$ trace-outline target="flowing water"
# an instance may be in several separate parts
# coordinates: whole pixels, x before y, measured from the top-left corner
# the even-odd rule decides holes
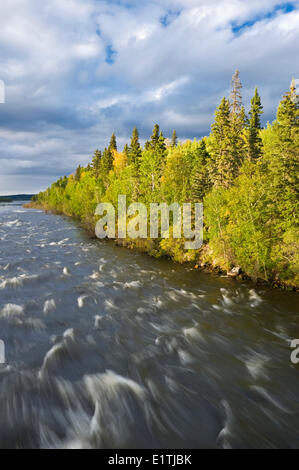
[[[203,273],[163,260],[155,260],[108,243],[92,240],[71,220],[39,211],[26,210],[20,205],[0,205],[0,338],[5,342],[6,363],[0,366],[0,448],[299,448],[299,365],[292,364],[290,342],[299,337],[298,300],[297,294],[266,289]]]

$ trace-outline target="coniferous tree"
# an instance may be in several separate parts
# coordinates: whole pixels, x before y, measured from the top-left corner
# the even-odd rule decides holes
[[[296,89],[295,83],[293,80],[290,87],[290,91],[285,94],[282,100],[279,105],[277,112],[277,119],[278,127],[281,138],[287,142],[295,135],[298,133],[299,119],[299,112],[298,95]]]
[[[175,129],[172,134],[171,147],[173,147],[173,148],[177,146],[177,134]]]
[[[93,222],[96,205],[101,201],[110,202],[117,206],[119,194],[126,194],[130,201],[139,200],[148,205],[153,202],[201,202],[204,197],[205,213],[205,222],[208,232],[209,253],[227,270],[232,266],[241,266],[244,272],[255,278],[288,280],[291,286],[299,286],[298,267],[298,170],[299,126],[298,96],[294,80],[289,92],[284,95],[278,108],[276,121],[262,130],[260,119],[262,108],[257,90],[251,102],[250,119],[245,128],[246,116],[242,103],[240,78],[238,72],[233,78],[233,90],[230,100],[224,98],[217,109],[210,136],[200,141],[179,143],[176,147],[165,144],[164,137],[157,124],[143,151],[139,143],[137,130],[133,132],[131,147],[125,146],[123,153],[117,152],[115,134],[101,157],[101,152],[96,151],[93,158],[91,170],[79,167],[69,178],[61,178],[46,191],[35,199],[46,207],[63,211],[89,223]],[[170,239],[142,245],[146,250],[158,256],[165,253],[180,261],[198,259],[199,252],[184,253],[183,240],[179,242]],[[137,173],[133,163],[127,165],[128,155],[136,149],[140,165]],[[244,159],[244,153],[252,155],[249,159]],[[99,166],[99,176],[95,174]]]
[[[271,163],[271,167],[276,169],[276,172],[281,184],[286,184],[292,192],[298,192],[298,159],[299,137],[299,104],[298,96],[293,81],[289,90],[284,96],[278,107],[277,114],[277,119],[273,126],[274,135],[272,156]]]
[[[230,145],[230,149],[232,164],[235,167],[234,178],[237,174],[237,170],[242,164],[245,157],[245,146],[244,135],[243,135],[245,127],[247,121],[244,107],[242,104],[242,86],[240,78],[240,74],[237,69],[232,78],[232,87],[230,99],[230,130],[229,135]]]
[[[161,130],[158,141],[156,149],[163,158],[165,156],[166,148],[165,139],[162,131]]]
[[[242,106],[242,93],[241,95],[242,85],[240,79],[240,73],[237,69],[236,71],[233,75],[232,80],[232,89],[230,98],[231,106],[231,113],[234,114],[240,114]]]
[[[129,162],[132,163],[137,170],[139,169],[140,161],[140,160],[142,153],[141,147],[139,141],[139,136],[138,129],[135,127],[133,130],[130,147],[129,150]]]
[[[251,108],[249,112],[249,116],[250,116],[247,133],[248,137],[248,155],[250,160],[254,161],[261,157],[262,153],[262,140],[260,136],[261,126],[261,114],[263,113],[263,109],[260,96],[259,96],[257,88],[255,88],[255,92],[253,97],[251,101]]]
[[[123,151],[123,152],[126,156],[128,161],[129,159],[129,148],[128,144],[125,144]]]
[[[155,124],[154,129],[153,127],[153,132],[152,134],[150,143],[152,148],[153,149],[155,150],[159,142],[160,133],[160,129],[158,124]]]
[[[113,165],[113,154],[110,148],[105,148],[102,156],[101,163],[101,174],[104,179],[108,174],[111,169],[112,171]]]
[[[191,194],[192,202],[202,202],[204,197],[210,188],[210,182],[207,164],[210,156],[207,150],[205,141],[202,140],[197,151],[195,155],[193,169],[190,183],[191,185]]]
[[[101,164],[102,155],[101,151],[97,150],[96,150],[93,157],[92,162],[92,167],[95,178],[98,178],[100,174]]]
[[[75,175],[75,181],[78,182],[80,181],[81,175],[81,169],[82,171],[81,165],[79,165],[76,170]]]
[[[110,142],[108,149],[111,151],[115,150],[116,152],[117,150],[117,145],[115,133],[113,133],[111,137]]]
[[[149,150],[151,147],[151,143],[148,139],[145,143],[144,148],[145,150]]]
[[[222,185],[225,186],[232,182],[234,171],[231,159],[230,146],[230,106],[229,101],[225,98],[223,98],[215,113],[215,121],[212,125],[212,130],[210,138],[210,142],[211,158],[209,164],[209,172],[211,180],[214,185],[218,186]]]

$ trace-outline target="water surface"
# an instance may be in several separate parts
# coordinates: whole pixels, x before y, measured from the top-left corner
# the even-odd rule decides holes
[[[39,211],[26,210],[16,203],[0,206],[0,337],[6,344],[6,364],[0,367],[0,448],[299,448],[299,393],[298,367],[290,362],[290,340],[299,337],[298,294],[258,288],[253,285],[203,273],[163,260],[155,260],[108,243],[92,240],[71,220]]]

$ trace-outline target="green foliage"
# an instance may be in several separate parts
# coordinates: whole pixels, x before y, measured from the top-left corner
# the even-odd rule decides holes
[[[102,179],[105,180],[105,176],[109,174],[113,167],[113,154],[111,149],[109,148],[105,148],[103,154],[101,161],[100,171]]]
[[[239,115],[230,113],[230,102],[224,97],[215,113],[215,121],[212,126],[212,130],[208,144],[208,150],[211,155],[209,166],[209,172],[211,180],[215,186],[229,187],[233,182],[237,175],[244,158],[243,140],[241,135],[244,117],[243,112]]]
[[[101,169],[101,163],[102,155],[101,151],[97,150],[96,150],[93,157],[92,162],[92,168],[94,176],[96,179],[99,178]]]
[[[110,142],[108,149],[112,152],[113,150],[117,151],[117,148],[116,135],[113,133],[111,137]]]
[[[173,147],[176,147],[177,145],[177,135],[176,130],[173,130],[172,138],[171,142],[171,146]]]
[[[140,162],[142,154],[142,151],[141,146],[139,140],[139,133],[137,128],[135,127],[133,130],[130,147],[128,153],[128,157],[129,157],[128,161],[134,166],[137,171],[139,170]]]
[[[61,178],[37,198],[37,202],[47,208],[76,217],[93,227],[95,207],[100,202],[112,202],[117,208],[118,194],[125,194],[129,203],[137,200],[148,205],[153,202],[179,203],[204,201],[206,247],[201,251],[184,251],[184,240],[128,240],[123,243],[148,252],[154,256],[168,255],[179,262],[190,261],[195,262],[202,258],[227,269],[238,265],[250,276],[267,280],[279,280],[291,285],[299,285],[298,173],[299,127],[298,96],[293,82],[289,92],[285,94],[278,108],[276,121],[261,130],[262,104],[256,88],[251,103],[248,122],[242,104],[240,77],[238,72],[233,76],[233,88],[230,100],[223,98],[216,112],[210,135],[201,140],[187,141],[178,144],[175,130],[170,141],[166,141],[157,123],[154,127],[151,138],[141,148],[137,127],[133,130],[130,146],[126,145],[122,153],[118,152],[115,134],[111,137],[109,146],[102,152],[96,149],[91,162],[86,168],[78,167],[72,176]]]
[[[249,112],[250,119],[249,120],[247,135],[248,137],[248,155],[249,159],[253,161],[261,157],[262,153],[262,140],[260,136],[261,124],[261,119],[260,117],[263,112],[262,110],[263,108],[261,103],[261,99],[256,88],[255,93],[251,101],[251,108]]]
[[[80,181],[81,175],[81,166],[79,165],[76,170],[75,175],[75,179],[78,183]]]

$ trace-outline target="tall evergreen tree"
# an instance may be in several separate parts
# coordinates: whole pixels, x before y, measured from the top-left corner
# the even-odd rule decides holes
[[[100,151],[97,149],[94,154],[92,161],[92,165],[93,173],[96,178],[98,178],[100,174],[101,163],[102,155],[101,151]]]
[[[234,176],[234,166],[231,161],[230,142],[230,106],[229,101],[225,98],[223,98],[215,113],[215,121],[212,125],[212,130],[210,140],[211,158],[209,164],[209,172],[211,180],[216,186],[222,185],[225,186],[231,182]]]
[[[160,133],[160,129],[158,124],[155,124],[154,129],[153,127],[153,132],[152,134],[150,143],[152,148],[155,149],[159,142]]]
[[[278,107],[277,114],[277,119],[273,126],[275,138],[273,144],[273,156],[272,167],[276,166],[278,171],[279,176],[281,183],[284,181],[292,191],[298,192],[298,159],[299,137],[299,101],[297,92],[293,82],[292,82],[290,90],[284,96]]]
[[[140,164],[140,160],[142,153],[141,147],[139,141],[139,133],[137,128],[135,127],[133,130],[130,147],[129,150],[129,162],[131,163],[138,169]]]
[[[195,155],[194,164],[190,184],[191,182],[191,194],[192,202],[202,202],[205,195],[210,188],[210,182],[207,164],[209,159],[209,154],[207,150],[205,141],[201,140],[199,147]]]
[[[165,155],[166,149],[165,138],[162,131],[161,130],[158,141],[156,148],[156,149],[160,154],[163,158]]]
[[[259,96],[257,88],[255,88],[255,92],[253,97],[251,101],[251,108],[249,112],[249,116],[250,116],[247,133],[248,139],[248,155],[250,160],[254,161],[260,157],[262,153],[262,140],[260,136],[261,124],[261,114],[263,113],[263,109],[260,96]]]
[[[233,115],[236,114],[240,114],[242,106],[242,93],[241,95],[242,85],[240,79],[240,73],[237,69],[232,77],[232,89],[230,98],[231,108],[231,112]]]
[[[108,174],[109,172],[113,167],[113,154],[110,148],[105,148],[102,156],[101,163],[101,175],[104,179]]]
[[[110,142],[108,149],[111,151],[113,151],[113,150],[117,151],[117,147],[116,136],[114,132],[111,137]]]
[[[244,107],[242,104],[242,86],[240,78],[240,74],[237,69],[232,78],[232,89],[230,99],[230,131],[229,135],[230,145],[230,151],[231,155],[232,163],[235,168],[236,169],[240,167],[245,157],[245,148],[244,135],[243,135],[245,127],[247,121]],[[234,177],[237,175],[237,171],[235,171]]]
[[[125,144],[123,151],[123,152],[126,156],[128,161],[129,159],[129,148],[128,144]]]
[[[171,147],[173,147],[173,148],[177,146],[177,135],[176,130],[173,130],[171,143]]]
[[[81,169],[81,165],[79,165],[76,170],[75,175],[75,181],[78,182],[80,181],[82,168]]]
[[[151,143],[148,139],[145,143],[144,148],[145,150],[149,150],[151,147]]]

